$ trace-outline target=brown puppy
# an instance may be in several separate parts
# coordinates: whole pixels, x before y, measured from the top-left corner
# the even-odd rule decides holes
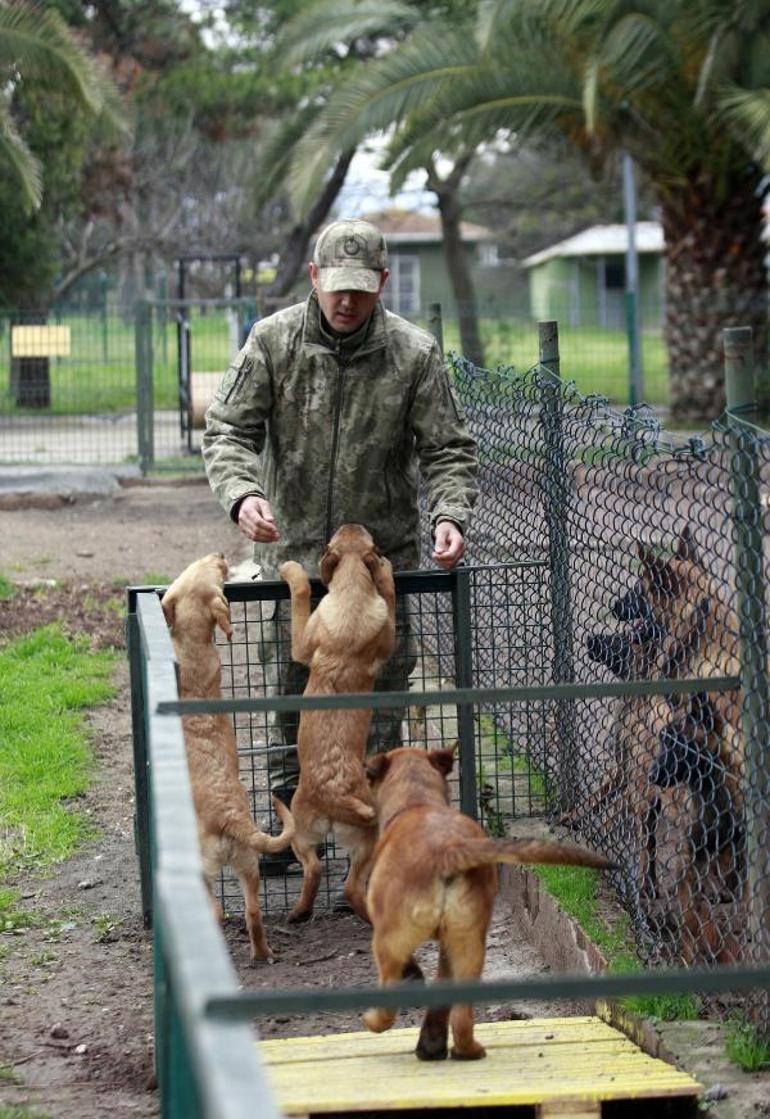
[[[375,794],[380,830],[367,891],[367,902],[373,927],[373,952],[382,986],[409,976],[416,977],[421,971],[411,955],[420,944],[433,938],[439,942],[438,979],[475,979],[481,976],[485,957],[486,938],[497,889],[497,863],[551,863],[607,869],[613,865],[608,859],[579,846],[525,839],[494,840],[488,837],[478,823],[449,805],[447,777],[453,766],[453,749],[426,750],[404,747],[368,758],[365,768]],[[485,1050],[473,1037],[473,1006],[459,1004],[452,1007],[431,1008],[426,1012],[415,1053],[422,1060],[435,1060],[447,1057],[448,1028],[451,1023],[454,1046],[451,1055],[457,1059],[477,1059],[485,1056]],[[396,1010],[370,1009],[364,1016],[364,1024],[375,1033],[389,1029],[395,1020]]]
[[[223,865],[231,865],[238,876],[244,895],[246,922],[250,939],[252,960],[274,958],[264,932],[258,896],[260,852],[276,852],[288,847],[295,831],[290,811],[274,797],[273,804],[284,828],[279,836],[269,836],[257,828],[250,813],[248,795],[239,778],[237,747],[231,716],[227,713],[184,715],[182,721],[205,880],[217,919],[222,920],[222,911],[213,894],[215,881]],[[222,554],[211,554],[192,563],[169,587],[161,602],[171,633],[179,671],[179,698],[221,698],[221,660],[213,640],[217,625],[230,640],[232,633],[229,605],[222,588],[229,569]]]
[[[310,615],[310,584],[303,566],[291,560],[278,569],[291,590],[292,658],[311,667],[305,695],[372,691],[378,670],[393,652],[395,637],[395,594],[391,563],[377,553],[372,537],[362,525],[345,524],[334,534],[321,559],[320,576],[329,591]],[[344,888],[346,898],[361,918],[367,919],[364,888],[375,840],[375,811],[362,765],[372,713],[371,709],[302,711],[299,723],[298,744],[300,779],[291,805],[296,825],[293,848],[303,867],[303,889],[288,919],[297,922],[310,917],[322,873],[315,847],[332,830],[350,855],[350,867]]]

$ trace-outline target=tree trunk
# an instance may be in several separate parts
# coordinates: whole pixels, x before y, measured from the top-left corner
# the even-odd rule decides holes
[[[462,355],[480,367],[484,364],[484,353],[479,330],[475,290],[469,264],[461,238],[461,206],[459,198],[460,182],[470,157],[462,161],[458,160],[452,173],[441,181],[430,169],[428,180],[429,187],[436,193],[442,229],[444,256],[457,308]]]
[[[767,393],[761,389],[761,380],[767,369],[767,287],[764,246],[762,242],[762,201],[759,172],[751,169],[742,180],[734,184],[726,201],[718,201],[714,183],[689,183],[681,193],[664,200],[662,217],[665,239],[666,281],[665,335],[671,370],[671,416],[676,420],[711,422],[725,408],[723,338],[724,327],[751,326],[753,330],[755,363],[760,375],[760,403],[767,406]]]
[[[356,150],[352,149],[340,154],[330,176],[306,217],[294,226],[289,234],[286,245],[281,254],[276,275],[272,282],[264,288],[260,301],[263,313],[269,313],[281,304],[282,299],[290,292],[302,267],[309,259],[309,242],[314,233],[325,220],[339,193]]]
[[[50,370],[50,360],[48,356],[12,356],[10,371],[10,394],[17,407],[41,409],[50,407],[51,399]],[[15,326],[46,325],[47,317],[46,313],[28,312],[21,315],[13,315],[11,321],[11,332]]]

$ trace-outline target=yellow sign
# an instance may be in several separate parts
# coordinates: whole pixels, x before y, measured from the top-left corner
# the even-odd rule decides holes
[[[12,357],[41,357],[70,356],[71,346],[70,327],[65,325],[40,325],[13,325],[11,331],[11,349]]]

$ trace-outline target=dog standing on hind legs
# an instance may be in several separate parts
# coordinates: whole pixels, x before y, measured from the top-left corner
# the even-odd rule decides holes
[[[295,833],[291,812],[275,797],[272,805],[283,826],[279,836],[271,836],[258,829],[251,815],[248,796],[239,776],[237,746],[231,716],[227,713],[183,715],[182,723],[205,881],[215,916],[221,922],[223,913],[214,895],[215,882],[223,866],[230,864],[237,874],[243,892],[252,961],[262,958],[272,962],[273,955],[265,934],[259,902],[259,854],[287,849]],[[229,570],[222,554],[213,553],[190,564],[167,590],[161,604],[170,629],[178,666],[180,698],[221,698],[221,661],[214,639],[217,626],[230,641],[233,633],[228,602],[222,589]]]
[[[359,524],[345,524],[337,530],[320,559],[320,578],[329,590],[312,614],[310,610],[310,583],[303,566],[291,560],[281,565],[279,573],[289,586],[291,595],[291,653],[294,660],[311,668],[304,695],[372,691],[379,669],[392,654],[395,643],[395,592],[391,562],[379,554],[368,531]],[[367,738],[372,715],[371,709],[305,710],[301,712],[298,736],[299,782],[291,804],[296,827],[293,849],[303,868],[302,894],[288,917],[292,923],[310,918],[321,877],[321,866],[315,848],[332,829],[351,858],[343,891],[354,911],[366,921],[365,884],[376,837],[376,815],[363,767]]]
[[[366,770],[377,806],[380,830],[367,891],[367,906],[373,926],[373,952],[381,986],[422,975],[412,953],[427,940],[439,941],[438,979],[472,980],[481,977],[485,958],[487,934],[497,890],[497,863],[551,863],[609,869],[614,865],[603,856],[574,845],[529,839],[491,839],[477,822],[450,805],[447,777],[453,767],[454,749],[423,749],[403,747],[367,759]],[[425,1014],[415,1054],[422,1060],[445,1059],[450,1026],[453,1039],[452,1058],[470,1060],[485,1057],[485,1050],[474,1037],[473,1007],[465,1003],[430,1009]],[[379,1033],[393,1026],[397,1011],[383,1008],[366,1011],[363,1022],[371,1030]]]

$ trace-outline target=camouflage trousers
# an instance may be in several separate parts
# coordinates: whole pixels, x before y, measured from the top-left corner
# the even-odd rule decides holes
[[[264,605],[258,655],[262,666],[267,695],[303,694],[308,678],[308,668],[291,659],[290,603],[284,601]],[[268,773],[270,789],[284,785],[295,786],[300,772],[296,746],[300,712],[268,712]],[[381,668],[375,683],[375,692],[407,691],[409,678],[417,662],[414,642],[410,629],[406,600],[401,598],[396,601],[396,641],[393,655]],[[402,745],[402,725],[406,712],[405,707],[374,709],[367,745],[367,754],[383,751]]]

